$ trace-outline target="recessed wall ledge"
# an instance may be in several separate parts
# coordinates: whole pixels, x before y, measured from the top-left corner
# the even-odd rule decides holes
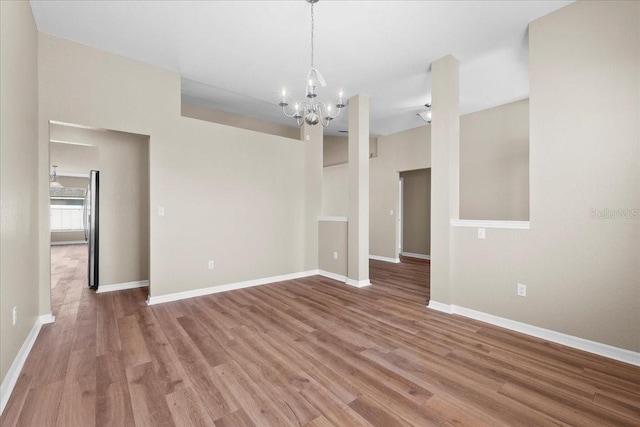
[[[346,216],[318,216],[317,220],[320,221],[325,221],[344,222],[348,222],[348,217]]]
[[[450,222],[451,226],[456,227],[490,228],[507,229],[530,229],[530,221],[520,221],[498,220],[477,220],[451,219]]]

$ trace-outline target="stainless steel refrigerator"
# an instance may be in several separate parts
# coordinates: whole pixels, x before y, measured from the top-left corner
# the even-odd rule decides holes
[[[88,286],[93,289],[98,289],[98,284],[99,232],[99,171],[93,170],[90,173],[90,179],[85,200],[85,219],[84,223],[85,229],[85,235],[88,245]]]

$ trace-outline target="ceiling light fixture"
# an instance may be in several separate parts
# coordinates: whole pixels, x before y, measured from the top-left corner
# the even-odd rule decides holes
[[[57,170],[57,166],[53,164],[53,172],[50,176],[50,188],[63,188],[63,185],[58,181]]]
[[[417,114],[422,120],[429,124],[431,123],[432,119],[431,107],[431,103],[427,103],[426,105],[425,103],[426,110]]]
[[[306,0],[311,6],[311,67],[307,75],[306,82],[306,100],[299,102],[295,102],[293,113],[287,113],[286,108],[289,105],[286,97],[287,93],[285,88],[282,89],[282,97],[279,103],[285,116],[291,118],[295,118],[299,126],[306,122],[309,125],[313,126],[319,123],[326,127],[331,121],[339,116],[342,109],[346,106],[343,101],[343,93],[340,89],[338,101],[335,105],[337,112],[334,112],[331,105],[315,99],[317,97],[316,90],[318,86],[325,87],[326,83],[320,73],[314,66],[314,4],[320,0]]]

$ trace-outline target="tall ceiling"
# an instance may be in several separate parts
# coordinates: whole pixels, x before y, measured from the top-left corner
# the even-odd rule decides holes
[[[347,98],[358,93],[369,95],[371,100],[371,132],[373,136],[385,135],[425,124],[416,115],[431,98],[430,63],[450,53],[460,60],[461,113],[465,114],[528,97],[528,23],[573,1],[342,1],[322,0],[315,5],[315,62],[328,84],[318,92],[320,98],[335,103],[339,89],[343,89]],[[293,102],[304,97],[305,78],[310,66],[310,4],[303,0],[261,1],[32,1],[32,10],[39,31],[178,72],[182,77],[182,100],[190,103],[271,122],[292,125],[293,119],[284,118],[278,105],[281,88],[285,86]],[[347,128],[346,113],[324,130],[331,135]]]

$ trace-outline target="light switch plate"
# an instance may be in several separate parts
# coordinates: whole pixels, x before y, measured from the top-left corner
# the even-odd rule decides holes
[[[478,228],[478,239],[485,239],[486,237],[486,229],[484,228]]]

